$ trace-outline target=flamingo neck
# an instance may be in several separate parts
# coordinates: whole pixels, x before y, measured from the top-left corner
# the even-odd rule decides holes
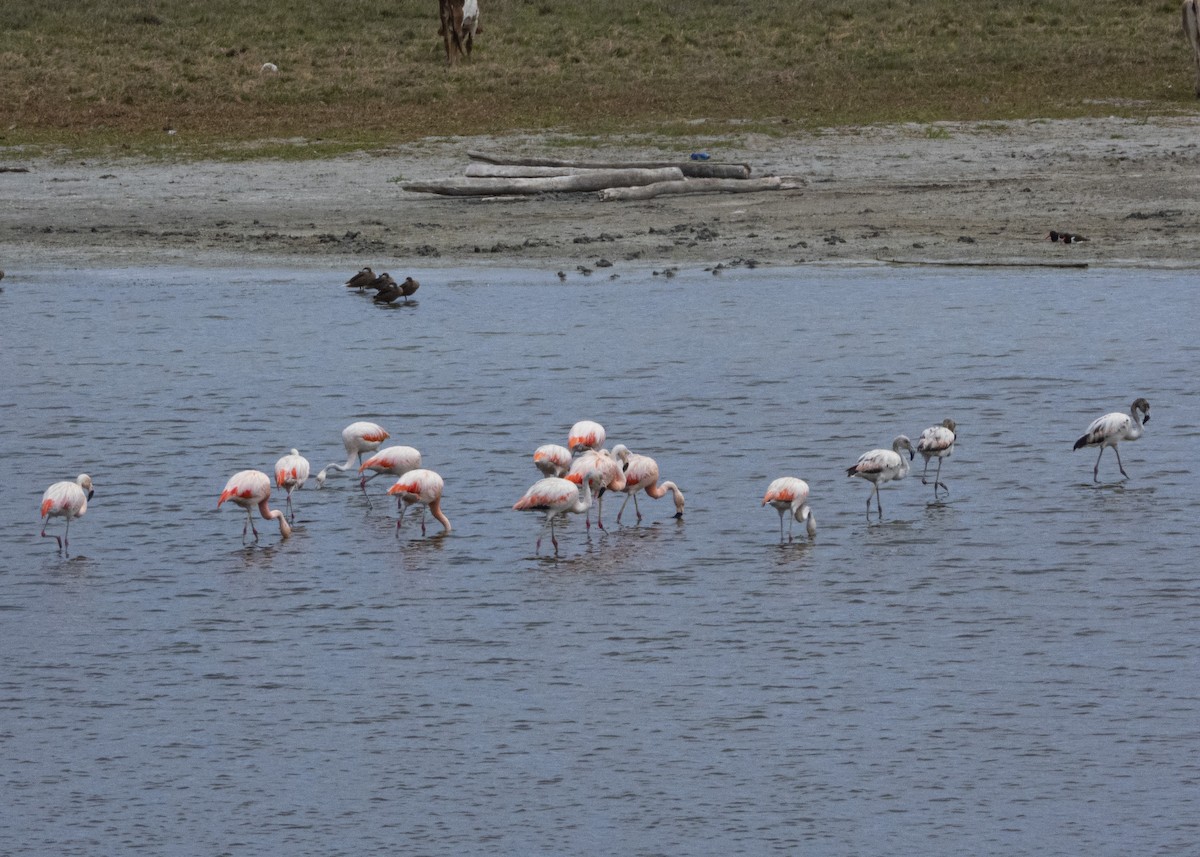
[[[581,513],[587,511],[592,504],[593,498],[590,481],[589,479],[583,479],[580,490],[580,494],[570,510],[575,513]]]
[[[440,510],[440,498],[429,505],[429,509],[432,516],[443,526],[445,534],[451,532],[452,528],[449,520],[445,514]]]

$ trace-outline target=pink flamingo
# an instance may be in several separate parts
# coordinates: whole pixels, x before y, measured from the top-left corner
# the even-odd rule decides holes
[[[298,453],[298,449],[291,449],[289,454],[282,457],[275,464],[275,480],[278,487],[286,491],[286,506],[290,520],[295,522],[295,516],[292,499],[293,491],[302,488],[309,475],[310,469],[309,461]]]
[[[72,519],[81,517],[86,513],[88,500],[92,498],[94,492],[91,478],[86,474],[81,474],[73,481],[59,481],[49,486],[43,494],[40,511],[43,522],[41,537],[49,537],[45,530],[50,517],[64,517],[66,521],[66,529],[63,537],[53,536],[58,541],[58,550],[65,552],[69,549],[69,526]]]
[[[413,447],[396,445],[386,448],[374,454],[361,464],[358,471],[361,475],[366,470],[373,471],[371,475],[360,477],[360,487],[370,506],[370,500],[366,490],[366,484],[377,476],[388,474],[398,477],[421,466],[421,453]],[[402,503],[398,499],[397,504],[399,511]]]
[[[286,540],[291,534],[291,529],[283,512],[277,509],[271,510],[267,505],[271,494],[270,480],[266,473],[255,470],[246,470],[238,473],[229,479],[218,501],[217,509],[228,499],[245,509],[247,514],[247,523],[243,528],[242,538],[244,543],[247,525],[253,532],[257,543],[259,536],[252,519],[252,509],[257,506],[262,518],[266,520],[278,519],[281,537]]]
[[[894,480],[903,479],[909,472],[909,461],[914,457],[915,452],[908,437],[901,435],[895,438],[891,449],[874,449],[863,454],[856,463],[845,471],[848,477],[859,477],[872,482],[880,518],[882,518],[882,510],[879,498],[879,485]],[[900,453],[901,448],[907,450],[909,454],[906,461]],[[869,516],[871,493],[867,499],[867,512]]]
[[[597,522],[600,529],[605,529],[602,520],[602,508],[603,496],[606,491],[620,492],[624,490],[627,483],[626,476],[620,464],[610,451],[605,449],[586,449],[575,458],[564,478],[577,485],[581,485],[585,478],[590,482],[597,508]],[[585,516],[586,528],[590,530],[590,509]]]
[[[619,444],[612,450],[615,457],[622,462],[626,479],[626,484],[623,490],[627,495],[617,516],[617,523],[620,524],[621,516],[630,498],[634,499],[636,516],[638,523],[643,519],[637,502],[637,493],[643,490],[651,499],[658,499],[664,496],[668,491],[672,492],[676,512],[673,518],[682,519],[685,506],[684,495],[675,483],[668,481],[659,484],[659,468],[655,460],[647,456],[632,453],[625,445]]]
[[[546,520],[536,542],[536,551],[540,551],[540,547],[545,528],[549,527],[552,542],[557,555],[558,545],[554,530],[554,520],[559,515],[584,513],[592,503],[591,480],[584,479],[580,487],[561,477],[548,477],[535,482],[515,504],[512,509],[522,511],[541,511],[546,513]]]
[[[553,476],[562,477],[569,472],[572,458],[571,453],[567,448],[556,444],[545,444],[535,450],[533,458],[535,466],[547,477]]]
[[[605,430],[599,423],[585,420],[576,423],[570,430],[567,445],[570,452],[574,455],[586,449],[598,449],[604,446],[606,438]]]
[[[326,478],[327,471],[331,469],[343,472],[354,466],[356,459],[361,465],[363,452],[370,452],[379,448],[382,443],[390,437],[389,433],[378,425],[370,422],[361,421],[350,424],[342,432],[342,440],[349,457],[344,464],[330,463],[316,475],[317,488],[322,488]]]
[[[408,506],[416,504],[422,506],[420,522],[422,535],[426,535],[425,516],[425,508],[443,525],[444,534],[451,532],[451,523],[441,510],[440,503],[444,487],[444,481],[440,475],[428,469],[414,469],[403,474],[387,493],[397,495],[398,502],[403,502],[397,522],[397,535]]]
[[[1150,421],[1150,403],[1144,398],[1138,398],[1131,405],[1130,413],[1113,412],[1096,419],[1089,426],[1086,432],[1074,443],[1073,450],[1091,446],[1099,446],[1100,450],[1094,469],[1094,481],[1098,481],[1098,467],[1105,448],[1111,446],[1114,450],[1121,474],[1128,478],[1120,459],[1118,445],[1120,441],[1132,441],[1142,437],[1144,424]]]
[[[956,424],[954,420],[947,418],[938,426],[926,428],[919,437],[916,446],[916,451],[923,455],[924,461],[924,467],[922,477],[922,484],[927,484],[927,469],[930,458],[937,456],[938,462],[934,485],[936,501],[939,486],[945,489],[948,495],[949,491],[947,484],[940,482],[940,469],[943,458],[948,457],[952,454],[956,440]]]
[[[780,540],[783,541],[783,521],[785,513],[790,511],[794,519],[789,522],[788,535],[788,542],[793,541],[792,530],[793,523],[797,521],[805,521],[809,540],[814,539],[816,532],[816,523],[808,504],[809,486],[804,480],[793,477],[780,477],[771,482],[762,501],[762,506],[769,504],[778,511],[780,518]]]

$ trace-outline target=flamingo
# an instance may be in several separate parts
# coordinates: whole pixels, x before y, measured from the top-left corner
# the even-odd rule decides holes
[[[533,458],[535,466],[546,476],[554,476],[563,477],[569,472],[571,464],[571,452],[565,447],[555,444],[545,444],[535,450]]]
[[[295,522],[295,515],[292,500],[292,491],[302,488],[309,475],[310,469],[310,464],[308,460],[299,454],[298,449],[291,449],[289,454],[282,457],[275,463],[275,479],[277,487],[286,491],[286,504],[290,520]]]
[[[376,280],[376,276],[370,267],[364,267],[344,284],[348,288],[356,288],[361,293]]]
[[[1094,481],[1098,482],[1098,467],[1105,448],[1111,446],[1116,456],[1120,473],[1128,479],[1128,475],[1124,470],[1120,459],[1118,447],[1119,441],[1134,441],[1142,436],[1144,424],[1150,421],[1150,404],[1146,399],[1138,397],[1131,405],[1130,413],[1113,412],[1096,419],[1089,426],[1086,432],[1074,443],[1073,450],[1097,445],[1101,448],[1094,467]]]
[[[659,484],[659,467],[655,460],[647,456],[631,453],[625,445],[620,444],[613,448],[613,455],[622,463],[626,479],[626,486],[622,489],[627,495],[617,516],[617,523],[620,524],[621,516],[630,498],[634,499],[637,522],[642,520],[636,494],[643,489],[651,499],[658,499],[664,496],[668,491],[672,492],[676,512],[673,518],[682,519],[685,505],[684,495],[675,483],[668,481]]]
[[[244,543],[247,525],[253,532],[257,544],[259,535],[253,523],[252,510],[256,505],[264,520],[278,519],[281,537],[286,540],[291,534],[291,529],[283,512],[277,509],[271,510],[267,505],[271,494],[270,480],[266,473],[255,470],[246,470],[238,473],[229,479],[218,501],[217,509],[228,499],[245,509],[247,514],[247,523],[243,528],[242,538]]]
[[[513,510],[546,512],[546,521],[538,537],[535,550],[539,552],[545,527],[549,527],[552,542],[557,555],[558,545],[554,531],[554,518],[561,514],[578,514],[587,511],[592,502],[591,480],[583,479],[581,487],[560,477],[548,477],[535,482],[513,506]]]
[[[420,522],[422,535],[426,535],[425,516],[425,508],[442,524],[445,533],[451,532],[451,523],[441,510],[440,505],[444,484],[442,477],[434,471],[426,469],[414,469],[404,474],[389,488],[388,493],[397,495],[398,502],[403,502],[397,522],[397,536],[407,507],[416,504],[422,506]]]
[[[66,519],[66,529],[63,537],[53,536],[58,541],[58,550],[65,552],[69,549],[69,526],[72,519],[81,517],[86,513],[88,500],[92,498],[94,492],[91,478],[86,474],[81,474],[73,481],[59,481],[48,487],[42,497],[40,512],[43,522],[41,537],[49,537],[45,530],[50,517],[62,517]]]
[[[874,484],[874,492],[881,519],[882,509],[879,497],[879,484],[902,479],[909,473],[909,464],[900,453],[901,448],[908,451],[910,460],[914,457],[915,452],[908,437],[901,435],[895,438],[891,449],[875,449],[865,453],[860,457],[855,465],[847,469],[847,476],[864,478]],[[870,494],[867,499],[867,510],[869,516]]]
[[[330,463],[317,474],[316,481],[318,489],[323,486],[328,470],[332,469],[344,472],[352,467],[357,457],[358,464],[362,464],[362,453],[374,451],[390,436],[388,432],[378,425],[370,422],[360,421],[348,425],[342,432],[342,440],[349,457],[344,464]]]
[[[780,540],[783,541],[783,520],[786,512],[791,511],[793,518],[788,527],[788,542],[793,541],[792,526],[795,521],[805,521],[809,540],[814,539],[816,532],[815,519],[808,504],[809,486],[804,480],[793,477],[780,477],[770,483],[762,501],[762,506],[769,504],[778,511],[780,518]]]
[[[599,423],[585,420],[576,423],[570,430],[567,447],[573,455],[587,449],[598,449],[603,447],[606,437],[605,430]]]
[[[946,484],[940,481],[940,469],[943,457],[948,457],[952,454],[956,440],[956,422],[947,417],[940,426],[929,427],[922,432],[917,441],[916,450],[924,457],[924,467],[922,477],[922,484],[927,484],[927,466],[931,457],[937,457],[938,462],[934,485],[936,498],[939,485],[949,493],[949,489]]]
[[[568,472],[564,478],[579,486],[584,480],[591,481],[598,511],[597,518],[599,528],[603,530],[602,515],[603,494],[607,491],[621,492],[625,489],[627,482],[625,474],[621,465],[610,451],[605,449],[587,449],[578,455],[571,464]],[[590,530],[590,509],[585,516],[586,528]]]
[[[421,453],[413,447],[396,445],[388,447],[376,453],[360,465],[358,473],[362,474],[364,470],[370,470],[374,472],[369,476],[360,477],[360,486],[370,505],[369,496],[366,491],[366,483],[379,475],[390,474],[398,477],[421,466]],[[402,507],[398,500],[398,510]]]

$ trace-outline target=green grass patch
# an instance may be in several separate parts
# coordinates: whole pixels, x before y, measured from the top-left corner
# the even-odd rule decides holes
[[[1193,113],[1190,49],[1180,30],[1178,3],[1119,0],[952,2],[948,0],[881,0],[868,9],[833,0],[690,0],[482,0],[482,24],[473,62],[445,67],[434,0],[310,0],[304,4],[220,0],[41,0],[0,4],[0,144],[39,150],[119,150],[165,157],[311,157],[437,136],[555,130],[567,134],[655,134],[685,138],[730,132],[790,134],[797,129],[904,121],[930,126],[938,121]],[[264,62],[276,63],[278,74],[260,72]]]

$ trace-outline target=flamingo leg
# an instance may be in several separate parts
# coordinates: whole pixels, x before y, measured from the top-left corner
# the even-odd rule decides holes
[[[638,503],[637,495],[636,491],[633,495],[633,499],[635,504],[636,519],[639,524],[642,520],[642,517]]]
[[[63,549],[64,556],[67,556],[69,551],[69,529],[72,516],[68,515],[66,521],[66,526],[64,534],[62,547]]]
[[[925,455],[924,460],[924,466],[922,476],[922,484],[927,484],[927,478],[926,480],[929,457]],[[936,475],[935,477],[935,495],[936,493]],[[939,457],[939,472],[941,460]]]
[[[553,515],[550,520],[550,529],[552,545],[553,545],[556,556],[559,550],[559,546],[555,536],[554,525],[554,520]]]
[[[1103,453],[1105,447],[1102,445],[1094,467],[1094,481],[1098,483],[1098,470],[1099,466]]]
[[[1121,462],[1119,454],[1119,449],[1115,443],[1112,447],[1116,456],[1118,462],[1118,466],[1120,471],[1122,475],[1128,478],[1128,474],[1124,471],[1123,466]],[[69,519],[68,522],[69,525]]]
[[[880,521],[882,518],[882,508],[878,481],[874,485],[874,492]],[[868,515],[869,513],[869,497],[868,499]]]
[[[421,506],[420,521],[422,537],[426,535],[426,526],[425,522],[426,506]]]
[[[937,490],[939,485],[944,488],[947,494],[949,494],[949,488],[944,482],[940,482],[940,469],[942,460],[939,456],[937,470],[935,476],[935,500],[937,496]]]
[[[629,500],[633,495],[632,493],[627,493],[624,501],[618,513],[616,520],[619,526],[621,521],[621,517]],[[781,521],[781,534],[782,532],[782,519]]]
[[[603,486],[597,494],[596,502],[597,508],[597,525],[599,529],[604,530],[604,526],[602,522],[602,506],[604,489]]]
[[[784,537],[783,526],[783,522],[784,510],[778,510],[780,519],[780,542],[782,542]]]
[[[41,537],[52,537],[56,539],[57,544],[57,548],[60,552],[63,548],[62,539],[55,534],[46,534],[45,529],[48,524],[48,517],[44,523],[41,533]]]

